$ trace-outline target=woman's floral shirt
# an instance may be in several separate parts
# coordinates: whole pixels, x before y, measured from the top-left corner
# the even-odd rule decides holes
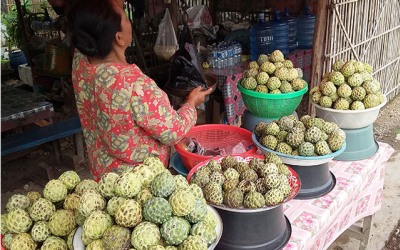
[[[157,86],[155,82],[141,72],[137,65],[111,64],[91,65],[86,57],[76,50],[74,58],[72,76],[77,105],[89,157],[90,169],[95,180],[99,179],[104,172],[119,171],[127,167],[138,165],[148,156],[158,156],[166,166],[169,158],[170,146],[178,142],[195,124],[197,115],[195,107],[185,103],[177,112],[173,109],[166,94]]]

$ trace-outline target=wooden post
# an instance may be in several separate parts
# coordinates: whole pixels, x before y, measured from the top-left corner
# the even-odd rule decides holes
[[[168,7],[170,14],[173,25],[174,26],[175,34],[178,35],[178,17],[180,16],[179,9],[178,1],[176,0],[169,0],[171,1],[168,5]]]
[[[327,18],[328,14],[329,0],[321,0],[317,2],[316,19],[314,35],[313,46],[312,64],[311,73],[311,78],[309,88],[310,89],[318,85],[319,81],[322,76],[322,69],[325,58],[324,51],[325,47],[325,43]],[[308,114],[313,113],[311,104],[307,100],[308,106]]]

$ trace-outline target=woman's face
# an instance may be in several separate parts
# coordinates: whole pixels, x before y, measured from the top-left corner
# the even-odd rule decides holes
[[[120,32],[122,36],[123,42],[124,40],[124,45],[127,47],[131,44],[132,40],[132,26],[130,21],[125,12],[123,8],[123,2],[125,1],[117,0],[112,0],[114,4],[114,8],[117,13],[121,15],[121,30]]]

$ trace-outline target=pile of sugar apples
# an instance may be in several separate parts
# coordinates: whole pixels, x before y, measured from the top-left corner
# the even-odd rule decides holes
[[[211,160],[205,165],[197,170],[191,178],[190,183],[194,183],[201,187],[203,191],[205,199],[209,202],[216,205],[224,205],[232,208],[253,209],[277,205],[283,202],[286,198],[290,196],[292,189],[289,181],[293,177],[290,170],[277,155],[271,153],[265,155],[265,159],[257,158],[252,158],[248,163],[242,159],[238,159],[233,156],[225,156],[217,161]]]
[[[335,123],[326,121],[320,118],[304,115],[300,117],[300,119],[293,115],[284,116],[269,123],[261,122],[255,126],[254,132],[257,137],[260,144],[269,149],[283,154],[297,156],[321,156],[330,154],[342,148],[345,142],[346,136],[343,130]]]
[[[333,66],[333,71],[326,73],[323,77],[321,83],[317,86],[310,90],[310,97],[312,102],[326,108],[331,108],[339,110],[362,110],[375,107],[384,102],[384,95],[381,91],[381,86],[379,82],[371,76],[372,68],[368,63],[354,60],[351,60],[346,62],[340,61],[336,61]]]
[[[1,232],[4,236],[2,244],[6,249],[17,250],[33,250],[37,249],[46,250],[73,250],[72,242],[76,231],[79,226],[83,227],[81,239],[87,250],[127,250],[131,249],[142,250],[171,250],[176,249],[189,250],[206,250],[210,244],[216,240],[217,236],[216,229],[217,219],[212,211],[207,207],[201,188],[195,184],[188,184],[187,180],[181,175],[174,176],[164,167],[162,162],[156,157],[147,157],[143,163],[133,169],[128,168],[121,173],[105,173],[98,183],[92,180],[81,180],[77,173],[73,171],[64,172],[58,179],[51,180],[46,184],[42,193],[36,192],[30,192],[25,195],[21,194],[15,194],[7,201],[7,213],[1,215]]]
[[[274,50],[269,56],[264,54],[259,55],[258,60],[249,63],[249,69],[244,72],[241,84],[244,88],[258,92],[263,93],[277,94],[294,92],[303,89],[307,86],[307,82],[302,79],[303,73],[300,68],[294,68],[292,61],[285,59],[283,53],[278,50]]]

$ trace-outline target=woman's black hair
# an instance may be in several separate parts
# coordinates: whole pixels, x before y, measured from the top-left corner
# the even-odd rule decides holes
[[[76,48],[82,53],[87,56],[92,57],[104,58],[112,51],[112,44],[116,33],[121,30],[121,16],[115,10],[110,0],[77,0],[73,5],[67,14],[69,26],[73,36],[73,42]]]

